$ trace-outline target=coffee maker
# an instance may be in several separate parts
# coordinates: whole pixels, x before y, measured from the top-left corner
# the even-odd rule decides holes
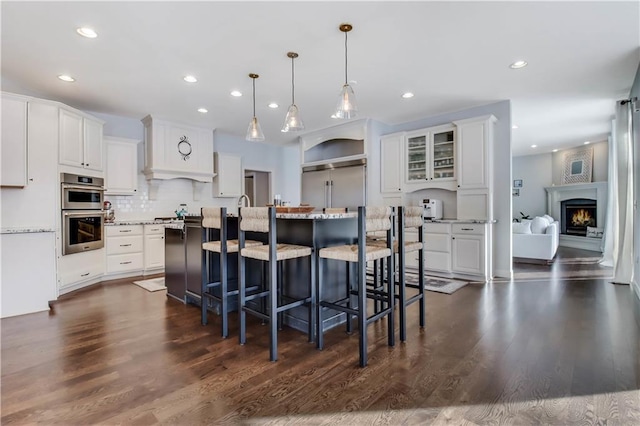
[[[424,215],[425,219],[442,219],[443,215],[443,208],[441,200],[431,199],[423,199],[420,204],[424,210]]]

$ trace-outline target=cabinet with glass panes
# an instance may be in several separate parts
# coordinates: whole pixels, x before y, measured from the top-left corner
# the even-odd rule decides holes
[[[456,165],[455,156],[455,141],[456,137],[455,126],[450,124],[406,133],[405,141],[406,153],[405,182],[407,189],[416,190],[424,188],[439,188],[455,190],[455,181],[456,177],[455,170]]]

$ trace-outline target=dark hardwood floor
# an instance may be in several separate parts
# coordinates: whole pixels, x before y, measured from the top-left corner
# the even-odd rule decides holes
[[[255,321],[249,323],[247,345],[238,346],[235,317],[232,313],[231,338],[220,338],[219,318],[212,315],[209,326],[200,326],[199,309],[168,299],[163,291],[151,293],[131,284],[135,278],[104,283],[59,300],[51,313],[32,314],[1,320],[2,342],[1,421],[2,425],[33,423],[76,425],[97,424],[430,424],[640,424],[640,304],[628,287],[591,279],[471,284],[451,295],[428,292],[427,328],[417,328],[417,303],[410,307],[408,341],[390,349],[386,344],[386,320],[369,327],[369,366],[358,368],[357,334],[346,335],[342,327],[326,333],[325,351],[317,351],[301,332],[286,328],[280,333],[279,362],[269,362],[267,327]]]

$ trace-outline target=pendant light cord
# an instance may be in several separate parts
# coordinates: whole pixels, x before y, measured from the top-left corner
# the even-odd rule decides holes
[[[256,117],[255,108],[255,78],[252,78],[253,88],[253,115],[254,119]]]
[[[345,85],[349,84],[348,83],[347,71],[348,69],[348,58],[347,51],[348,47],[347,46],[347,42],[348,32],[345,32]]]
[[[292,105],[295,105],[295,88],[294,69],[294,57],[290,58],[292,59]]]

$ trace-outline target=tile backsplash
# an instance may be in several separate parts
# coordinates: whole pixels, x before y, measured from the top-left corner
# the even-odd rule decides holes
[[[190,179],[172,179],[160,181],[156,200],[149,200],[149,186],[143,174],[138,174],[138,189],[136,194],[131,196],[119,195],[105,195],[105,200],[111,201],[115,214],[116,221],[147,219],[152,219],[158,217],[176,217],[175,211],[179,209],[180,204],[186,204],[189,213],[198,213],[201,207],[217,206],[226,207],[231,210],[237,208],[237,198],[214,198],[212,184],[207,184],[201,189],[199,201],[193,201],[193,187]]]

